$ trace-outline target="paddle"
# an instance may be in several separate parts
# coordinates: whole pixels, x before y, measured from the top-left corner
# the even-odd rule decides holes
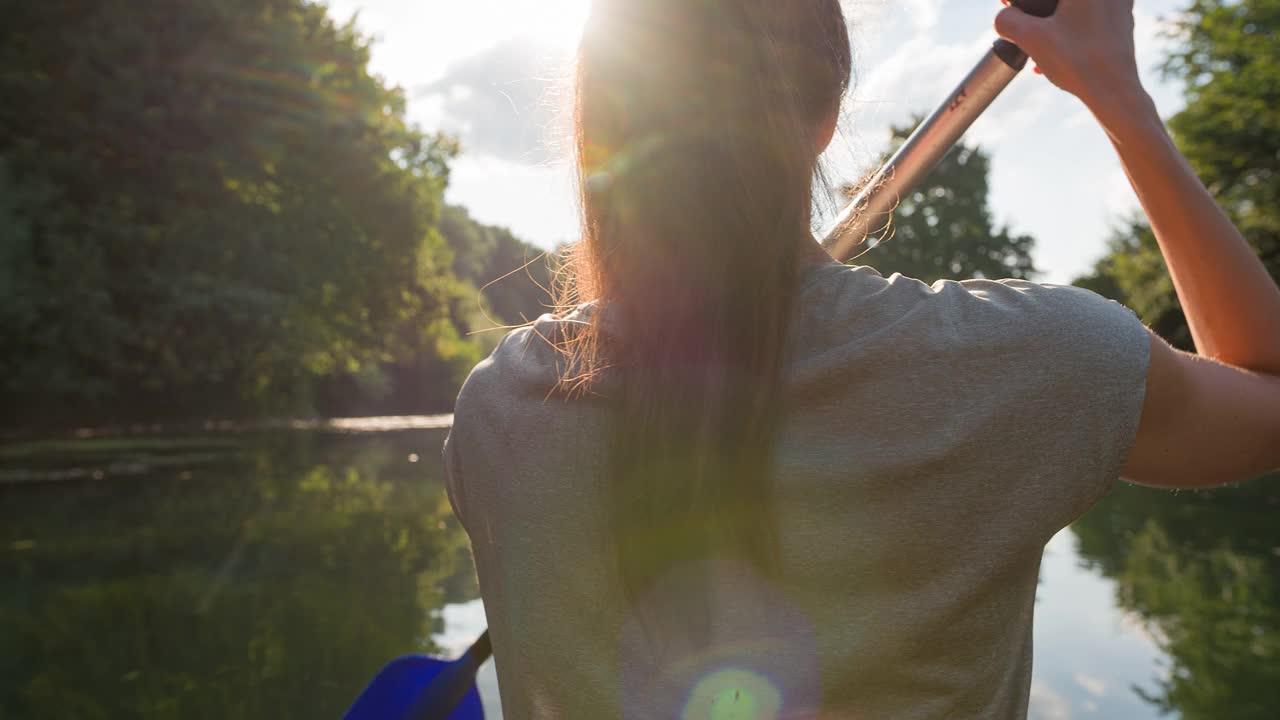
[[[344,720],[483,720],[484,714],[475,682],[477,669],[492,655],[488,630],[457,660],[448,661],[423,655],[408,655],[392,660],[374,677],[344,716]]]
[[[822,236],[822,245],[837,261],[846,262],[854,257],[858,249],[877,229],[885,226],[898,204],[944,157],[967,130],[1024,68],[1028,60],[1027,55],[1015,45],[1002,39],[996,41],[983,58],[959,84],[935,112],[929,116],[902,146],[866,184],[864,189],[846,205]],[[1059,0],[1010,0],[1022,11],[1040,17],[1051,17],[1056,11]]]

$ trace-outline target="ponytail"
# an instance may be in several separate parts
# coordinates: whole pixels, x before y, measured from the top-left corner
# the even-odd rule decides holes
[[[596,0],[581,46],[576,80],[575,137],[581,193],[582,238],[573,251],[563,306],[595,301],[588,324],[561,342],[570,360],[560,386],[568,393],[588,392],[610,376],[607,400],[616,412],[607,468],[609,507],[623,589],[633,602],[674,565],[721,555],[745,561],[767,575],[778,568],[778,537],[772,510],[773,442],[783,404],[779,389],[802,240],[809,237],[811,196],[820,127],[836,110],[851,77],[849,38],[837,0]],[[692,632],[705,619],[686,618]]]

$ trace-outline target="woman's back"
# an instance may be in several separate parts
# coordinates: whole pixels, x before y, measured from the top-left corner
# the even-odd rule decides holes
[[[1082,289],[1008,281],[941,282],[933,285],[830,262],[807,268],[796,290],[782,380],[783,413],[774,450],[773,498],[768,509],[778,521],[780,564],[768,577],[754,565],[722,556],[673,566],[632,604],[619,583],[604,471],[612,422],[607,373],[589,395],[566,401],[555,389],[566,361],[549,341],[580,326],[595,304],[561,320],[548,316],[509,335],[491,358],[477,367],[463,389],[445,454],[451,497],[472,539],[507,714],[519,718],[674,718],[686,710],[780,706],[784,717],[1023,717],[1031,673],[1031,619],[1043,543],[1102,496],[1116,478],[1138,428],[1148,363],[1149,335],[1131,311]],[[692,637],[667,619],[710,610],[707,637]],[[605,333],[626,333],[605,311],[599,323]]]

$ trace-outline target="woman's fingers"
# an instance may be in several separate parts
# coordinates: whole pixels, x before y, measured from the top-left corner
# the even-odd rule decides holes
[[[1044,18],[1031,15],[1002,0],[1006,7],[997,13],[994,24],[996,31],[1001,37],[1018,45],[1031,57],[1040,72],[1059,87],[1079,97],[1088,104],[1105,102],[1107,97],[1140,87],[1134,48],[1133,0],[1062,0],[1053,16]]]
[[[995,31],[1003,38],[1017,45],[1029,53],[1038,46],[1050,22],[1049,19],[1032,16],[1005,2],[1007,7],[999,12],[995,19]]]

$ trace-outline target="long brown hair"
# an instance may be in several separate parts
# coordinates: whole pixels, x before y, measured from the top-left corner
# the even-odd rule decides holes
[[[617,413],[608,467],[610,508],[623,587],[633,601],[673,564],[727,552],[767,572],[777,566],[777,534],[771,509],[772,443],[780,411],[779,378],[800,253],[809,232],[819,128],[835,113],[851,79],[851,48],[839,0],[595,0],[578,56],[574,127],[581,195],[582,239],[571,251],[564,308],[595,300],[589,323],[561,344],[569,359],[561,385],[568,393],[589,390],[610,374],[608,400]],[[602,320],[608,313],[617,332],[605,333]]]

